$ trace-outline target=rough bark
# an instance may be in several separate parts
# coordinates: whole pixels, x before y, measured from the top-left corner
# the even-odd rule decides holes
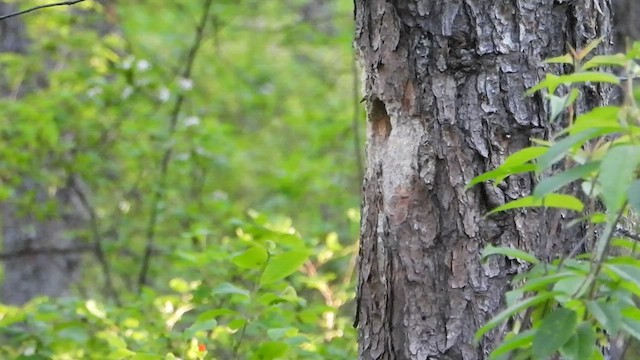
[[[616,47],[618,51],[624,51],[627,45],[630,45],[634,41],[640,40],[640,3],[636,0],[613,0],[614,20],[615,28],[614,26],[615,33]]]
[[[605,39],[601,51],[610,48],[611,18],[609,1],[559,1],[421,0],[415,1],[355,0],[356,46],[365,74],[364,88],[368,109],[367,160],[363,191],[357,315],[360,359],[483,359],[502,337],[504,329],[492,332],[477,345],[472,344],[473,333],[503,306],[503,298],[511,275],[524,269],[520,262],[495,257],[481,265],[479,252],[488,244],[516,247],[548,259],[571,249],[578,239],[560,228],[561,218],[572,214],[550,211],[524,210],[483,218],[487,210],[530,193],[533,181],[530,176],[512,177],[498,186],[482,185],[465,192],[464,186],[476,175],[499,165],[506,156],[528,145],[530,137],[543,137],[550,131],[544,104],[540,96],[524,97],[523,93],[550,71],[541,63],[544,58],[565,54],[567,44],[578,48],[602,35]],[[589,85],[581,98],[580,109],[606,101],[609,92]]]

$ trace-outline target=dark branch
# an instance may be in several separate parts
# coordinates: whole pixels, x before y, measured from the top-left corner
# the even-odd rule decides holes
[[[629,238],[633,240],[640,241],[640,235],[632,232],[620,226],[616,228],[616,233]]]
[[[13,260],[20,257],[33,256],[43,255],[47,256],[58,255],[65,255],[82,253],[91,252],[95,251],[95,247],[90,245],[83,245],[81,246],[72,247],[66,248],[27,248],[9,252],[0,253],[0,261]]]
[[[66,1],[48,4],[38,6],[21,11],[5,15],[0,15],[0,21],[13,17],[19,16],[25,14],[41,9],[46,8],[60,6],[68,6],[83,2],[87,0],[70,0]]]

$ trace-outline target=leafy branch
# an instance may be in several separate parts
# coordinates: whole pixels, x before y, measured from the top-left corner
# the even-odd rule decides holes
[[[160,210],[160,205],[166,185],[170,162],[173,152],[173,146],[170,142],[163,154],[160,166],[160,173],[159,184],[154,194],[151,209],[151,213],[146,232],[146,243],[138,279],[139,290],[147,284],[147,280],[151,257],[155,243],[156,231],[156,227]],[[188,52],[185,65],[181,77],[185,79],[190,79],[194,62],[203,40],[204,32],[212,6],[213,0],[204,0],[202,16],[196,28],[193,42]],[[168,134],[170,140],[173,136],[177,126],[177,122],[185,100],[185,94],[179,93],[176,98],[170,116]]]

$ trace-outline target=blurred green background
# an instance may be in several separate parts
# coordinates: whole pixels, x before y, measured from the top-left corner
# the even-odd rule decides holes
[[[11,19],[23,23],[26,52],[0,52],[0,200],[10,208],[3,218],[4,299],[8,292],[20,291],[17,285],[6,286],[13,267],[29,268],[29,259],[71,256],[78,263],[68,270],[69,286],[58,296],[32,296],[29,302],[0,304],[0,359],[355,359],[353,286],[359,217],[364,117],[359,101],[359,82],[352,50],[353,3],[334,0],[192,0],[156,1],[93,1],[46,9]],[[75,249],[67,254],[18,254],[38,248],[38,239],[27,248],[11,249],[5,237],[18,223],[35,228],[50,221],[59,222],[62,242],[48,247]],[[24,10],[50,1],[4,1],[5,5]],[[22,284],[33,281],[22,272]]]

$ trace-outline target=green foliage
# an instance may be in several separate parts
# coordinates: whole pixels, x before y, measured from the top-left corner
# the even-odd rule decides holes
[[[362,109],[353,106],[352,33],[352,3],[332,2],[328,16],[303,17],[308,1],[213,1],[189,79],[182,76],[206,1],[175,1],[166,4],[137,0],[102,6],[97,2],[82,2],[82,6],[52,8],[23,17],[30,39],[28,54],[0,54],[0,199],[18,203],[22,210],[41,219],[63,217],[66,210],[59,207],[57,194],[72,183],[88,200],[80,207],[89,224],[68,232],[82,244],[98,244],[104,252],[109,274],[91,252],[84,257],[80,279],[69,297],[58,300],[36,299],[22,307],[0,306],[0,358],[51,359],[349,359],[356,355],[355,331],[351,328],[355,242],[358,227],[359,171],[354,150],[352,120]],[[151,253],[146,287],[139,282],[145,249]],[[24,187],[26,178],[46,189],[46,200]],[[19,1],[20,7],[29,8],[40,1]],[[113,281],[113,290],[107,286],[107,276]]]
[[[528,93],[546,90],[549,101],[549,120],[554,121],[566,113],[567,126],[547,140],[534,140],[535,145],[521,150],[507,158],[499,168],[476,177],[468,186],[490,180],[499,183],[509,176],[531,171],[541,178],[532,195],[509,202],[492,210],[488,214],[524,207],[558,208],[581,213],[580,221],[589,223],[590,236],[597,239],[592,253],[557,259],[548,263],[539,261],[533,254],[510,248],[489,246],[484,253],[484,257],[500,255],[522,259],[532,264],[529,270],[514,279],[515,289],[506,294],[507,308],[482,327],[476,334],[477,339],[508,320],[515,322],[502,343],[491,355],[491,359],[551,359],[559,355],[564,359],[603,359],[600,348],[616,337],[630,337],[640,340],[640,311],[637,305],[640,294],[640,263],[636,236],[618,238],[622,223],[632,223],[639,204],[640,128],[637,93],[630,82],[625,83],[609,69],[614,66],[621,77],[632,79],[638,76],[636,61],[640,56],[640,42],[626,55],[620,54],[588,57],[599,42],[595,42],[584,49],[551,59],[546,62],[574,65],[574,74],[557,76],[550,74]],[[599,83],[621,84],[624,100],[622,105],[597,107],[584,114],[575,117],[575,102],[579,97],[580,83]],[[569,185],[579,183],[582,194],[577,194]]]

